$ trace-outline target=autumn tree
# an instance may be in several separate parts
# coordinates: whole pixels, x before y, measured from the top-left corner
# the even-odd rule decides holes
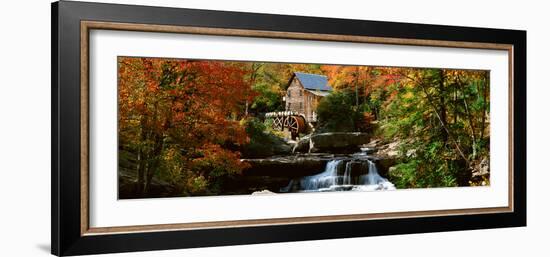
[[[147,194],[154,176],[169,176],[180,185],[183,194],[215,190],[220,177],[241,172],[243,165],[239,161],[239,152],[232,150],[236,146],[246,143],[248,139],[243,127],[238,124],[239,117],[244,115],[246,103],[252,101],[254,95],[245,76],[246,72],[242,67],[233,63],[145,58],[120,57],[118,61],[119,69],[119,145],[123,153],[121,158],[126,158],[130,164],[128,168],[135,170],[137,179],[136,184],[137,194]]]

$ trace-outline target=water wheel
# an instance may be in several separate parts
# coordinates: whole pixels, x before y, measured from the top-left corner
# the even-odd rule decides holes
[[[273,118],[272,128],[275,130],[279,130],[282,131],[286,129],[290,132],[293,139],[297,139],[295,138],[300,134],[298,133],[303,133],[307,131],[307,124],[304,116],[291,112],[284,112],[280,113],[269,113],[266,115],[270,118]]]
[[[300,116],[289,116],[285,121],[285,127],[287,127],[291,133],[292,138],[295,139],[299,134],[300,133],[305,132],[306,128],[306,123],[304,117]]]

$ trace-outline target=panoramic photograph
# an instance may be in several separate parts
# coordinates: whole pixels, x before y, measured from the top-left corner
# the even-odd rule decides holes
[[[294,193],[369,191],[483,186],[490,186],[490,88],[489,71],[456,69],[258,62],[138,57],[119,56],[118,61],[118,199],[172,197],[281,194]]]

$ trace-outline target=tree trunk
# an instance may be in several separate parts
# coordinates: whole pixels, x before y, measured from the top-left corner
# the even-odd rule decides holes
[[[445,90],[444,85],[445,77],[444,70],[440,68],[439,73],[439,105],[439,116],[441,120],[442,126],[440,130],[442,141],[446,143],[448,140],[448,133],[446,129],[448,127],[447,124],[447,112],[445,102]]]
[[[456,124],[458,120],[459,111],[458,110],[458,88],[459,84],[456,82],[454,84],[453,90],[454,89],[453,95],[454,113],[454,124]]]
[[[436,115],[436,117],[439,121],[446,134],[449,138],[450,135],[450,140],[454,145],[456,149],[459,153],[460,155],[468,165],[469,166],[470,162],[464,154],[453,135],[451,133],[448,129],[446,125],[446,122],[444,122],[438,111],[438,109],[434,99],[431,96],[422,81],[418,82],[420,87],[421,87],[428,100],[429,105],[433,108],[433,111]],[[414,79],[411,80],[415,81]]]
[[[356,103],[356,107],[360,106],[359,105],[359,97],[358,92],[359,94],[358,87],[358,83],[359,69],[360,68],[356,67],[355,76],[355,89]]]
[[[137,178],[137,182],[136,193],[139,195],[143,194],[144,190],[145,181],[145,177],[147,166],[148,157],[146,151],[144,151],[144,147],[141,145],[139,146],[138,157]],[[148,138],[147,133],[144,128],[146,128],[146,121],[145,116],[142,116],[141,120],[140,121],[141,126],[140,133],[140,142],[142,143],[147,142]]]
[[[490,74],[487,72],[485,81],[483,89],[483,99],[482,118],[480,136],[480,140],[482,140],[484,136],[485,125],[487,110],[487,103],[488,89],[490,85]]]
[[[146,194],[149,193],[150,187],[153,177],[159,166],[161,153],[164,147],[164,140],[162,136],[158,135],[157,134],[154,138],[155,146],[153,150],[151,155],[153,159],[148,163],[150,164],[147,170],[146,178],[143,192]]]

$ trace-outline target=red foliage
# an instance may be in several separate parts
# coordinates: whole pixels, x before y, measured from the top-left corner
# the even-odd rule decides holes
[[[141,146],[153,145],[147,149],[152,152],[156,145],[169,143],[182,148],[187,154],[184,158],[197,155],[204,156],[196,161],[205,160],[214,163],[228,165],[227,169],[231,171],[242,168],[238,163],[239,153],[224,149],[223,145],[234,144],[238,145],[246,143],[248,139],[246,132],[238,121],[243,115],[244,102],[253,100],[254,95],[246,78],[246,71],[243,66],[228,62],[179,60],[152,58],[143,58],[121,57],[119,61],[118,77],[119,85],[119,129],[122,133],[120,139]]]

